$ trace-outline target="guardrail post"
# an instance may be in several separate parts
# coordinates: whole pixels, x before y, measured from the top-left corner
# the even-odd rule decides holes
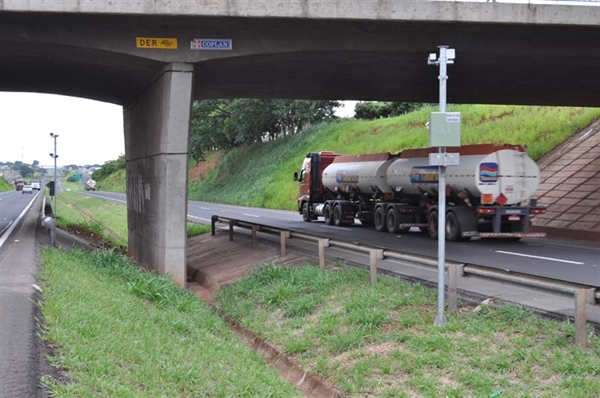
[[[319,263],[320,268],[324,268],[325,266],[325,247],[329,247],[329,240],[320,238],[318,240]]]
[[[448,303],[449,311],[455,313],[457,312],[457,279],[459,268],[458,264],[448,264],[448,271],[449,275],[448,282]]]
[[[213,237],[216,233],[216,227],[215,225],[218,220],[218,216],[214,215],[211,218],[211,233]]]
[[[370,251],[369,249],[370,263],[370,282],[373,286],[377,281],[377,270],[378,260],[383,258],[383,250],[379,249],[371,249]]]
[[[581,348],[586,348],[586,289],[577,289],[575,292],[575,341],[577,346]]]
[[[233,220],[229,220],[229,241],[233,241],[233,230],[234,222]]]
[[[290,232],[288,231],[280,231],[280,239],[281,253],[281,257],[284,257],[286,254],[286,241],[290,236]]]
[[[253,248],[256,248],[257,246],[257,234],[258,226],[256,225],[252,225],[252,244]]]

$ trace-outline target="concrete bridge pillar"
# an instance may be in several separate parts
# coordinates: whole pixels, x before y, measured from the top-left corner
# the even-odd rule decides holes
[[[167,274],[180,286],[186,286],[186,243],[188,138],[190,122],[193,86],[193,68],[192,64],[175,63],[165,66],[136,98],[124,108],[124,120],[126,159],[128,222],[128,253],[142,266],[162,274]]]

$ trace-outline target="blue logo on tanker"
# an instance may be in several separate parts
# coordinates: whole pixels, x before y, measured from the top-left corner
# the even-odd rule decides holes
[[[358,171],[354,170],[338,170],[336,174],[336,183],[343,184],[347,184],[358,183],[359,179]]]
[[[411,168],[410,179],[411,183],[426,184],[434,183],[438,183],[438,166],[416,166]]]
[[[482,162],[479,167],[479,176],[480,182],[485,183],[496,183],[498,180],[498,164],[493,162]]]

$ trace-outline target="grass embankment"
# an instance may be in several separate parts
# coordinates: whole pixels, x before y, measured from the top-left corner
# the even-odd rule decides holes
[[[109,176],[103,180],[97,183],[97,189],[104,191],[124,193],[126,192],[126,173],[125,169],[121,169],[114,173]]]
[[[42,256],[43,302],[41,306],[45,322],[45,339],[55,347],[55,355],[51,360],[56,367],[66,371],[69,379],[68,384],[45,376],[44,383],[55,397],[301,397],[301,392],[280,379],[276,371],[269,368],[259,356],[239,342],[225,324],[191,293],[176,287],[168,279],[145,272],[135,266],[125,257],[111,251],[98,251],[90,254],[75,250],[69,253],[54,249],[45,249]]]
[[[320,374],[349,396],[501,397],[507,396],[556,397],[590,397],[600,390],[600,337],[590,334],[588,350],[574,347],[574,327],[569,323],[538,319],[519,307],[507,306],[498,310],[484,306],[477,312],[466,306],[459,315],[449,314],[449,323],[440,327],[433,326],[437,308],[435,291],[382,276],[375,286],[370,286],[367,271],[341,267],[333,271],[325,271],[313,266],[298,268],[281,268],[265,265],[251,276],[223,289],[216,299],[223,312],[283,351],[295,357],[304,369]],[[299,392],[283,382],[253,353],[241,346],[218,318],[192,295],[177,288],[166,278],[143,272],[117,253],[102,251],[89,255],[76,251],[68,253],[46,248],[43,254],[44,301],[42,307],[46,323],[46,338],[56,349],[53,363],[68,372],[69,384],[47,378],[45,382],[56,396],[206,396],[281,397],[300,396]],[[98,220],[106,220],[99,200],[68,192],[60,195],[75,201]],[[115,202],[123,208],[122,219],[110,217],[104,222],[125,222],[125,207]],[[62,217],[72,218],[65,209]],[[121,211],[112,207],[109,213]]]
[[[600,389],[600,337],[590,336],[590,349],[584,350],[574,347],[574,329],[572,324],[534,318],[527,310],[514,306],[493,309],[483,305],[478,312],[467,306],[460,315],[450,315],[448,325],[433,326],[437,311],[435,291],[387,277],[380,277],[376,285],[370,287],[368,272],[344,268],[330,273],[313,266],[298,268],[284,268],[265,266],[246,279],[222,289],[217,298],[219,307],[242,325],[297,359],[304,369],[316,372],[340,388],[345,395],[355,397],[595,397]]]
[[[15,186],[11,184],[2,177],[0,177],[0,192],[10,191],[15,189]]]
[[[66,230],[73,229],[72,227],[79,228],[95,233],[104,239],[110,241],[114,246],[118,246],[126,247],[128,238],[127,217],[127,209],[124,203],[117,202],[80,194],[75,192],[63,192],[58,193],[58,210],[57,225],[61,228]],[[191,223],[187,223],[187,233],[188,237],[195,236],[210,231],[210,226],[201,224]]]
[[[294,170],[298,172],[307,153],[329,150],[341,153],[399,152],[406,148],[428,147],[428,132],[425,126],[429,113],[435,108],[426,108],[400,117],[370,121],[345,121],[315,126],[289,138],[231,150],[202,182],[190,182],[189,199],[279,209],[296,210],[297,184],[292,178]],[[505,143],[526,145],[531,156],[535,161],[600,116],[600,108],[571,108],[473,105],[448,106],[448,110],[461,112],[461,140],[463,145],[482,143]]]
[[[113,251],[99,251],[89,254],[74,250],[69,253],[49,248],[43,251],[43,302],[41,306],[45,321],[45,339],[55,347],[54,365],[68,372],[69,383],[47,377],[44,382],[54,396],[198,397],[203,396],[275,397],[302,396],[299,391],[285,382],[256,354],[241,344],[228,329],[225,324],[191,293],[178,288],[167,278],[144,272],[127,258]],[[65,228],[73,226],[92,231],[118,245],[125,245],[127,240],[126,207],[120,203],[70,192],[60,192],[58,225]],[[188,235],[200,234],[210,230],[209,226],[189,223]]]

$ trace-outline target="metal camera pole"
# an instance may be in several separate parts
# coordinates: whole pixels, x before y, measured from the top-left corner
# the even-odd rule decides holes
[[[448,322],[444,314],[445,300],[445,251],[446,219],[446,170],[447,162],[445,146],[440,145],[438,150],[440,162],[438,163],[439,167],[438,190],[438,223],[437,227],[438,237],[438,313],[434,323],[436,325],[442,325]],[[429,55],[428,62],[429,65],[439,65],[439,100],[440,114],[445,114],[446,110],[446,82],[448,78],[447,73],[447,64],[452,64],[455,56],[455,49],[450,49],[445,44],[438,47],[440,51],[438,59],[434,53]],[[430,141],[432,143],[431,136],[433,133],[433,127],[430,122]]]
[[[54,153],[49,154],[54,158],[54,200],[53,213],[55,219],[57,215],[57,160],[56,160],[58,156],[57,153],[57,139],[59,135],[58,134],[50,133],[50,136],[54,138]]]

